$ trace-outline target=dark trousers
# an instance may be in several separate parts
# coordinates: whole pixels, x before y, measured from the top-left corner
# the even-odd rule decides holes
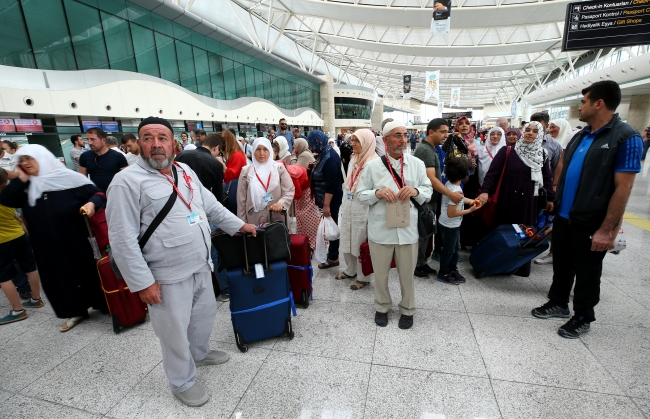
[[[601,252],[591,251],[591,237],[598,228],[572,223],[568,220],[559,216],[555,216],[554,221],[553,240],[554,244],[553,261],[553,281],[548,296],[551,301],[559,305],[567,307],[575,278],[574,301],[574,311],[576,316],[583,316],[584,320],[590,322],[595,321],[594,307],[598,304],[600,291],[600,280],[602,272],[602,262],[606,254],[605,250]]]
[[[438,231],[440,231],[444,244],[440,258],[440,262],[439,275],[445,275],[457,270],[458,255],[460,248],[460,227],[452,228],[448,228],[438,223]]]
[[[331,217],[338,225],[339,211],[340,207],[342,203],[341,199],[334,196],[330,204]],[[327,258],[331,260],[338,260],[339,256],[339,250],[340,240],[336,240],[334,241],[330,241],[329,244]]]
[[[442,235],[440,229],[438,228],[436,233],[434,236],[434,241],[433,252],[439,255],[441,254],[443,243]],[[436,216],[436,220],[440,220],[441,208],[441,200],[442,198],[440,194],[437,199]]]

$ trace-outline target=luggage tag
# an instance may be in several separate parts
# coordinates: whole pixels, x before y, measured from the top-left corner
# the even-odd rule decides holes
[[[269,191],[263,198],[263,202],[268,204],[270,202],[273,200],[272,194]]]
[[[260,263],[258,263],[254,265],[255,271],[256,279],[260,279],[265,277],[263,265]]]
[[[519,237],[523,239],[527,237],[526,235],[521,229],[518,224],[512,224],[512,225],[515,230],[515,231]]]
[[[352,193],[348,192],[347,194],[347,198],[348,200],[352,200],[354,195]]]
[[[193,212],[186,217],[188,222],[190,226],[193,225],[198,224],[203,222],[204,220],[202,213],[198,212]]]

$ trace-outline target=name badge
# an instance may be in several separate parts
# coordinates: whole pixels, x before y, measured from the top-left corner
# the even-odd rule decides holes
[[[190,214],[186,217],[189,224],[189,225],[193,225],[198,224],[204,221],[203,215],[199,212],[195,212]]]
[[[264,203],[268,203],[272,201],[273,199],[272,195],[270,192],[266,194],[263,199]]]
[[[352,193],[348,192],[347,194],[347,198],[348,200],[352,200],[354,196]]]

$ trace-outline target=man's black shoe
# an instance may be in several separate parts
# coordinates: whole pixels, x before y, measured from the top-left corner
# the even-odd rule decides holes
[[[413,323],[413,315],[401,315],[398,325],[399,329],[408,329],[412,327]]]
[[[569,339],[577,339],[581,335],[590,331],[590,323],[584,320],[582,316],[578,317],[574,315],[569,321],[558,329],[558,334],[562,337]]]
[[[458,270],[452,271],[450,275],[454,277],[458,283],[464,283],[466,282],[466,278],[460,274]]]
[[[428,274],[434,275],[437,274],[437,269],[436,271],[433,267],[432,269],[428,264],[426,264],[422,266],[417,268],[422,270]]]
[[[17,289],[18,293],[20,298],[24,300],[30,299],[32,296],[32,292],[30,287],[22,287]]]
[[[428,277],[428,273],[420,267],[416,267],[414,271],[414,276],[423,278],[427,278]]]
[[[388,322],[388,313],[384,313],[376,312],[375,317],[375,322],[378,326],[383,327],[387,326]]]
[[[571,315],[570,311],[567,306],[566,308],[550,301],[545,304],[532,310],[531,314],[537,318],[546,319],[554,317],[563,318],[569,318]]]

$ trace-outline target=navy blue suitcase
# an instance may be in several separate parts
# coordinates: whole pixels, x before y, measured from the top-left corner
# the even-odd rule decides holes
[[[291,314],[296,315],[295,305],[288,278],[287,264],[285,261],[267,262],[263,265],[265,277],[257,279],[254,266],[246,266],[239,268],[232,268],[227,270],[230,283],[230,304],[231,318],[237,346],[241,352],[246,352],[249,347],[245,344],[284,335],[293,340],[294,334],[291,323]],[[248,254],[246,254],[246,262],[248,262]],[[244,245],[245,251],[247,253],[246,245]]]
[[[480,240],[472,250],[470,257],[470,263],[474,270],[477,279],[490,275],[507,274],[512,274],[524,265],[548,249],[549,245],[547,239],[551,234],[544,234],[550,223],[540,229],[531,237],[521,237],[512,224],[502,225]],[[541,239],[535,238],[541,234]]]

